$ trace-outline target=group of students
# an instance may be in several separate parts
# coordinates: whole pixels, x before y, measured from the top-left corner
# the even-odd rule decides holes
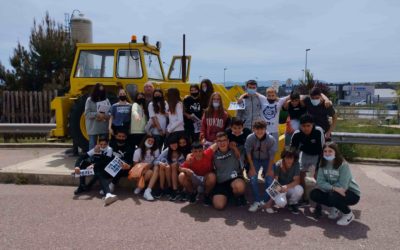
[[[144,93],[137,93],[133,100],[133,104],[128,103],[127,94],[123,88],[119,92],[119,101],[111,106],[108,112],[106,108],[99,108],[99,103],[109,105],[103,84],[97,84],[91,96],[87,99],[85,111],[87,129],[90,139],[89,151],[78,159],[75,165],[75,173],[79,174],[82,169],[93,168],[95,175],[87,185],[84,176],[80,177],[80,184],[74,194],[79,194],[88,190],[98,179],[106,206],[117,200],[113,192],[121,177],[126,176],[141,165],[144,184],[133,189],[136,195],[143,193],[143,198],[149,201],[165,197],[172,201],[183,201],[196,202],[201,192],[205,205],[211,205],[220,210],[225,208],[230,200],[241,206],[248,204],[245,197],[246,179],[249,179],[253,202],[247,210],[254,212],[261,210],[271,213],[275,212],[274,207],[287,207],[295,214],[299,213],[299,201],[306,202],[310,199],[317,204],[313,212],[318,216],[322,215],[321,204],[330,207],[329,218],[336,219],[342,212],[342,216],[336,223],[340,225],[347,225],[355,218],[349,207],[360,200],[360,190],[353,178],[348,165],[333,142],[328,142],[336,122],[336,114],[329,99],[316,88],[312,89],[309,96],[304,96],[294,92],[284,98],[278,98],[275,89],[269,87],[265,96],[257,93],[257,82],[253,80],[246,81],[246,93],[239,98],[238,103],[243,102],[244,109],[237,111],[237,116],[231,119],[223,107],[221,95],[214,91],[210,80],[206,79],[199,85],[190,85],[190,94],[181,101],[179,90],[175,88],[168,89],[165,102],[163,91],[154,88],[151,82],[145,84]],[[281,109],[286,109],[289,114],[285,136],[287,147],[281,154],[281,159],[274,163],[274,157],[278,147],[278,136],[279,114]],[[121,169],[115,177],[111,178],[104,169],[115,156],[122,160]],[[266,190],[275,180],[280,184],[280,199],[272,199]],[[260,194],[259,185],[259,170],[265,181],[264,191]],[[108,145],[108,139],[111,134],[111,140]]]

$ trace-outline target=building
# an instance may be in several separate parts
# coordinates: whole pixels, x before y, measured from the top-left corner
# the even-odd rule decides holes
[[[373,99],[375,103],[392,103],[397,102],[397,100],[398,96],[395,90],[391,89],[375,89]]]

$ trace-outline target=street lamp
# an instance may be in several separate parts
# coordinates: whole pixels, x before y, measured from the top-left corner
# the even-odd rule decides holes
[[[225,74],[227,73],[225,73],[227,69],[225,66],[224,71],[224,86],[225,84]]]
[[[304,83],[306,80],[307,66],[307,55],[309,50],[310,52],[310,49],[306,49],[305,51],[306,53],[305,58],[305,62],[304,77]]]

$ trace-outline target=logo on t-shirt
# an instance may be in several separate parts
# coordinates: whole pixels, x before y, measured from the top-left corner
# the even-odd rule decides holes
[[[272,106],[271,105],[267,105],[264,109],[263,111],[264,117],[268,120],[270,120],[274,118],[277,114],[277,106],[276,104]]]

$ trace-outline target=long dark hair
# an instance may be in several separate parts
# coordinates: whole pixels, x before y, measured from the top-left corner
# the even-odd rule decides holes
[[[191,147],[190,142],[188,137],[184,135],[181,135],[178,140],[178,147],[182,153],[185,158],[186,158],[186,157],[190,152],[191,154]],[[182,140],[182,139],[186,141],[186,145],[185,147],[181,147],[179,144],[179,141]]]
[[[328,147],[334,150],[335,152],[335,158],[333,162],[333,165],[334,169],[338,169],[342,164],[345,161],[342,154],[340,152],[338,147],[336,143],[332,142],[326,142],[323,147],[323,150]],[[327,159],[326,161],[322,155],[321,160],[320,167],[322,168],[326,166],[328,162]]]
[[[203,79],[200,84],[200,97],[199,95],[201,107],[202,109],[206,109],[209,103],[210,98],[214,90],[211,80],[207,79]],[[207,86],[207,91],[205,92],[203,92],[202,87],[202,85],[205,83]]]
[[[152,147],[150,148],[151,152],[151,155],[154,156],[154,152],[158,149],[157,143],[155,139],[152,135],[147,134],[142,140],[139,146],[139,147],[141,150],[141,161],[145,159],[146,152],[147,148],[146,149],[145,143],[148,138],[152,138],[154,139],[154,143]]]
[[[153,93],[153,104],[154,112],[157,113],[165,114],[165,101],[163,91],[160,89],[155,89]],[[156,93],[161,93],[161,100],[158,102],[155,101],[154,97]]]
[[[145,94],[142,92],[137,92],[135,95],[133,100],[134,102],[140,104],[137,101],[139,96],[143,96],[144,101],[145,99]],[[142,103],[144,104],[142,105],[143,107],[144,113],[147,117],[148,111],[148,105],[147,107],[146,103]]]
[[[220,118],[222,118],[224,114],[224,110],[222,101],[222,97],[220,93],[218,92],[214,92],[210,97],[207,109],[205,111],[205,117],[212,117],[215,111],[217,111]],[[219,96],[220,98],[220,106],[217,108],[219,109],[215,109],[213,105],[213,97],[215,96]]]
[[[167,100],[169,108],[169,112],[170,110],[171,114],[175,114],[176,112],[176,107],[178,103],[179,102],[181,101],[180,97],[180,93],[178,89],[176,88],[169,88],[167,92]]]
[[[101,83],[96,83],[93,89],[90,98],[91,96],[91,101],[96,102],[102,101],[106,99],[106,92],[103,84]],[[100,90],[100,88],[103,88],[103,90]]]
[[[175,151],[178,152],[179,156],[178,155],[178,159],[181,154],[182,156],[182,153],[179,148],[178,139],[176,136],[172,135],[168,140],[168,151],[167,158],[170,163],[172,160],[172,155],[174,151],[171,150],[170,146],[171,144],[175,144],[176,143],[178,147],[177,148]]]

